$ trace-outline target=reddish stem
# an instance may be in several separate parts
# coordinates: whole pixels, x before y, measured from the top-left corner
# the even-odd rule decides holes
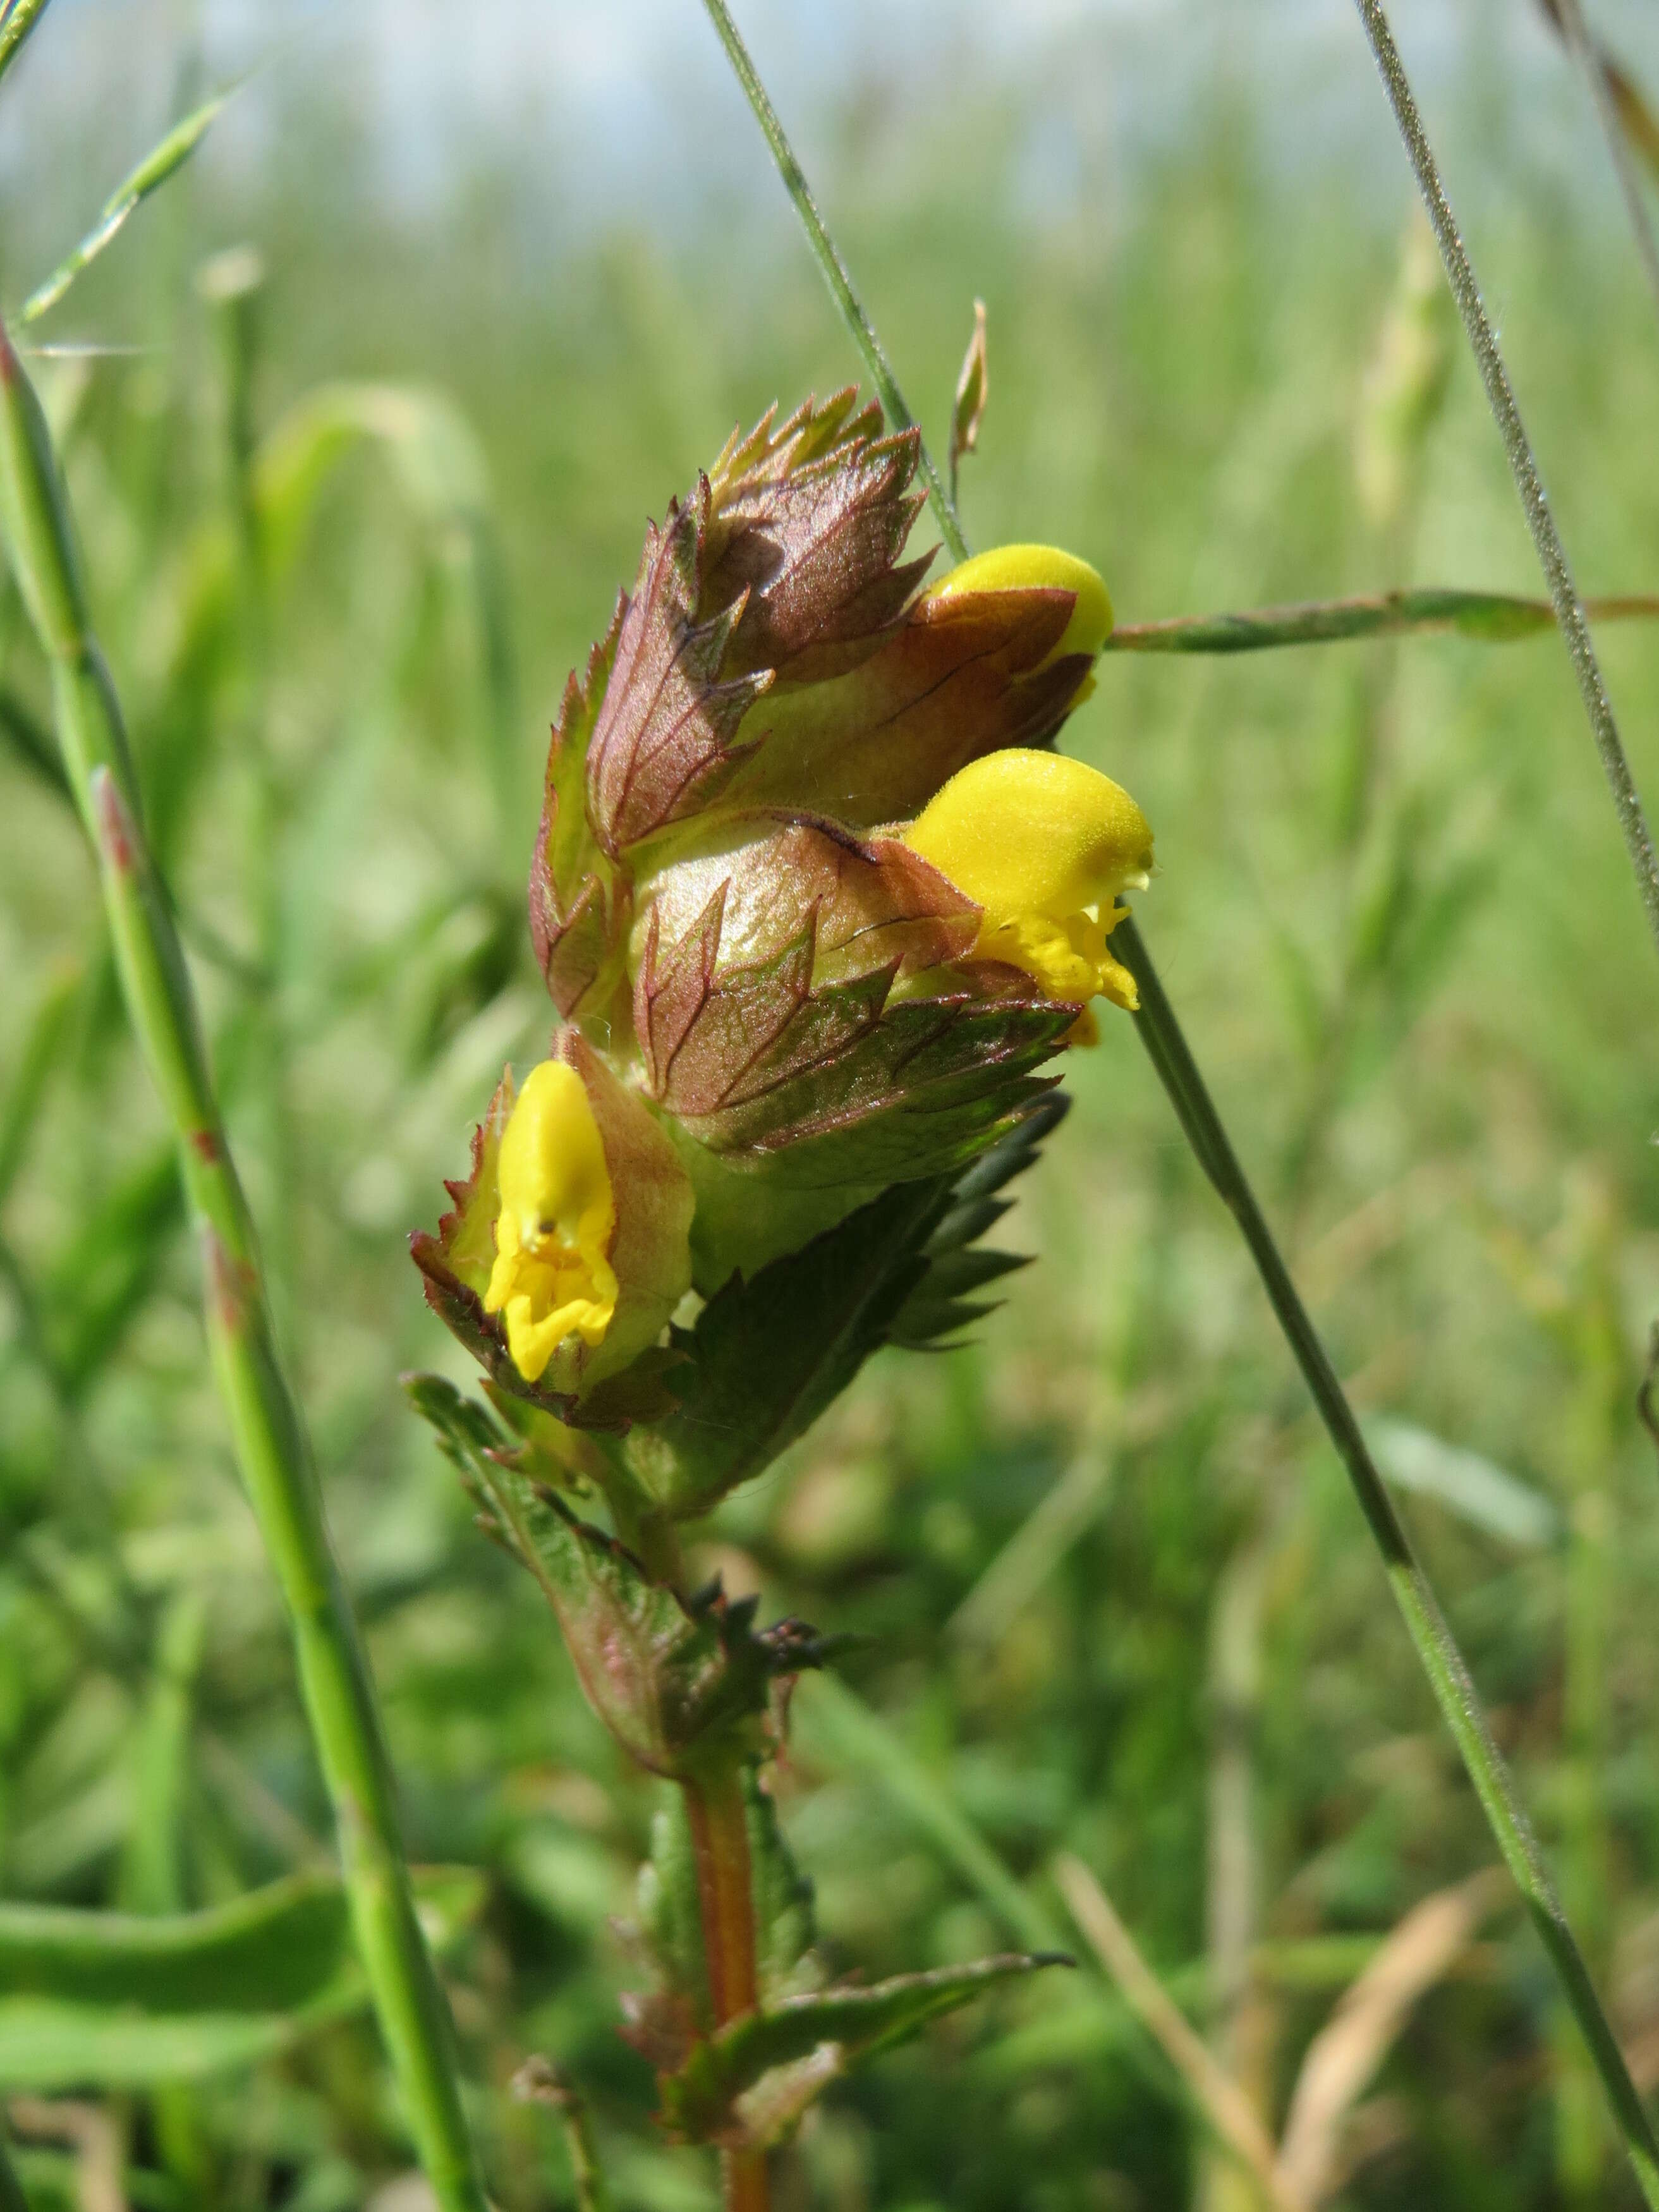
[[[696,1867],[714,2024],[717,2028],[755,2008],[758,2001],[756,1938],[744,1772],[740,1764],[724,1764],[684,1784]],[[769,2198],[766,2158],[763,2152],[726,2150],[720,2156],[726,2212],[769,2212]]]
[[[726,2212],[769,2212],[770,2198],[765,2153],[758,2151],[740,2152],[727,2150],[721,2153],[721,2172]]]

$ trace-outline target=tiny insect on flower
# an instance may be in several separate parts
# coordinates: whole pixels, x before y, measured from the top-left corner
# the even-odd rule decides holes
[[[1011,749],[987,756],[960,770],[902,834],[904,842],[983,909],[976,956],[1018,966],[1033,977],[1049,998],[1081,1003],[1100,994],[1132,1011],[1138,1004],[1134,979],[1108,950],[1107,939],[1123,911],[1115,904],[1120,891],[1146,887],[1153,864],[1152,835],[1140,808],[1121,787],[1087,765],[1060,755]],[[1081,1026],[1073,1042],[1092,1042],[1091,1023]]]
[[[619,1285],[609,1255],[617,1222],[614,1199],[601,1133],[580,1074],[563,1061],[548,1060],[530,1072],[501,1137],[500,1157],[501,1211],[495,1224],[496,1256],[483,1303],[486,1312],[503,1315],[513,1362],[528,1382],[538,1379],[560,1345],[574,1334],[591,1348],[602,1341],[615,1314]]]

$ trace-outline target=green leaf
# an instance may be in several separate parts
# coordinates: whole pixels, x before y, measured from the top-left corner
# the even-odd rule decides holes
[[[684,2067],[661,2082],[661,2118],[667,2129],[690,2140],[769,2143],[783,2136],[829,2081],[915,2035],[928,2021],[969,2002],[991,1986],[1048,1966],[1073,1963],[1062,1954],[1003,1954],[966,1965],[896,1978],[870,1988],[846,1987],[781,2000],[740,2018],[697,2045]]]
[[[676,1519],[703,1514],[734,1486],[760,1472],[806,1430],[879,1346],[925,1268],[921,1248],[950,1200],[950,1185],[937,1178],[896,1188],[749,1279],[735,1274],[706,1306],[691,1332],[675,1335],[693,1364],[676,1378],[681,1407],[657,1426],[631,1432],[623,1452]]]
[[[110,195],[97,221],[56,270],[31,294],[19,312],[18,321],[26,325],[42,316],[62,298],[78,275],[106,247],[142,202],[171,178],[192,155],[213,122],[240,87],[233,87],[207,101],[175,125]]]
[[[884,1343],[929,1346],[990,1309],[963,1296],[1024,1264],[1016,1257],[968,1249],[1006,1210],[995,1194],[1031,1164],[1042,1140],[1068,1109],[1065,1097],[1052,1091],[1031,1103],[958,1176],[901,1183],[752,1275],[732,1274],[710,1300],[690,1332],[675,1331],[674,1344],[690,1360],[673,1377],[679,1407],[665,1419],[632,1431],[623,1453],[673,1518],[691,1518],[710,1510],[721,1497],[760,1473],[804,1432]]]
[[[1033,1072],[1060,1049],[1076,1012],[1061,1004],[957,996],[890,1001],[875,1018],[861,1007],[861,1034],[825,1061],[785,1075],[774,1087],[706,1115],[682,1113],[688,1131],[718,1152],[759,1150],[797,1187],[878,1186],[957,1171],[990,1144],[1012,1116],[1051,1085]],[[830,1016],[872,993],[872,978],[814,994],[815,1006]]]
[[[1029,1264],[1023,1256],[977,1248],[977,1240],[1001,1218],[1008,1205],[997,1194],[1034,1164],[1042,1145],[1069,1110],[1070,1101],[1063,1093],[1051,1092],[1034,1105],[957,1181],[947,1209],[925,1246],[926,1268],[890,1328],[890,1341],[913,1349],[939,1346],[993,1309],[994,1302],[975,1302],[971,1293]]]
[[[677,1789],[653,1820],[651,1859],[640,1871],[637,1892],[637,1936],[658,1985],[647,1994],[624,1996],[624,2039],[665,2075],[678,2072],[714,2025],[696,1859],[684,1793]],[[750,1763],[743,1774],[757,1950],[757,1986],[763,2005],[799,1996],[819,1987],[824,1976],[811,1948],[815,1939],[812,1884],[801,1874],[782,1834],[773,1799],[761,1788],[757,1764]]]
[[[745,1769],[744,1786],[760,1996],[763,2003],[798,1996],[823,1978],[811,1953],[816,1936],[813,1884],[799,1869],[782,1831],[773,1797],[761,1787],[758,1768]]]
[[[340,1881],[322,1873],[292,1876],[210,1911],[147,1917],[29,1905],[0,1905],[0,2085],[13,2091],[140,2087],[246,2065],[284,2048],[318,2023],[356,2011],[369,2002]],[[429,1942],[440,1950],[453,1943],[482,1908],[484,1879],[471,1869],[428,1869],[414,1877],[417,1905]]]
[[[653,2038],[675,2038],[675,2048],[681,2048],[686,2023],[706,2032],[713,2020],[694,1847],[684,1792],[676,1787],[653,1819],[651,1857],[640,1869],[636,1894],[639,1931],[661,1986],[650,1998],[626,2000],[630,2022],[626,2039],[653,2057]]]

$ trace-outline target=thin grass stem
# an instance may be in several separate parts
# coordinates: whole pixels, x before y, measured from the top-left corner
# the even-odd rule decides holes
[[[4,0],[0,6],[0,77],[9,69],[48,4],[48,0]]]
[[[893,428],[914,428],[915,422],[872,325],[853,285],[851,276],[821,217],[806,180],[725,0],[704,0],[708,13],[765,137],[840,313],[854,337]],[[969,551],[955,509],[924,441],[919,462],[940,530],[955,561],[965,560]]]
[[[1487,313],[1381,0],[1355,0],[1429,217],[1469,344],[1476,361],[1571,663],[1656,945],[1659,946],[1659,864],[1561,538],[1555,524],[1492,325]]]
[[[46,280],[27,299],[16,314],[19,325],[27,325],[45,314],[60,301],[81,272],[106,248],[143,202],[167,182],[192,155],[220,112],[240,88],[234,86],[209,100],[174,126],[119,184],[105,204],[95,223]]]
[[[1453,635],[1483,643],[1507,643],[1531,638],[1555,625],[1554,610],[1548,599],[1441,587],[1423,587],[1243,611],[1165,617],[1146,623],[1118,624],[1104,641],[1103,652],[1217,654],[1407,635]],[[1659,618],[1659,594],[1628,594],[1587,599],[1583,608],[1590,621]]]
[[[1278,2172],[1275,2148],[1260,2116],[1242,2087],[1221,2067],[1153,1972],[1095,1876],[1076,1856],[1062,1853],[1053,1864],[1053,1875],[1073,1915],[1103,1967],[1121,1990],[1146,2029],[1158,2042],[1212,2130],[1253,2178],[1272,2212],[1310,2212],[1304,2198],[1284,2183]]]
[[[544,2058],[535,2055],[522,2066],[512,2082],[514,2095],[556,2111],[562,2124],[578,2212],[614,2212],[614,2203],[599,2155],[586,2100]]]
[[[1595,2067],[1648,2206],[1659,2212],[1659,2146],[1487,1721],[1468,1669],[1361,1435],[1358,1424],[1254,1194],[1134,922],[1127,917],[1114,932],[1113,944],[1137,978],[1141,1004],[1135,1024],[1197,1159],[1236,1219],[1324,1425],[1350,1479],[1431,1688],[1475,1789],[1497,1844],[1522,1895]],[[805,179],[723,1],[704,0],[767,138],[850,333],[885,399],[895,381],[808,190]],[[1629,778],[1576,595],[1516,416],[1515,425],[1553,557],[1545,562],[1555,611],[1572,645],[1576,634],[1605,716],[1615,763]],[[927,466],[926,481],[942,530],[960,559],[967,544],[935,469]],[[1631,819],[1646,856],[1651,917],[1659,935],[1659,878],[1638,801],[1630,786]],[[1374,0],[1358,0],[1363,10],[1388,33]],[[1498,378],[1503,366],[1481,314]],[[915,421],[900,399],[898,420]],[[1479,314],[1479,301],[1469,276],[1468,293]],[[1447,210],[1446,227],[1462,254]]]
[[[1437,1704],[1463,1759],[1501,1852],[1529,1911],[1591,2055],[1649,2206],[1659,2206],[1659,2148],[1460,1650],[1360,1431],[1358,1423],[1277,1246],[1132,918],[1114,931],[1113,945],[1136,977],[1142,1005],[1137,1024],[1194,1152],[1215,1189],[1237,1219],[1279,1323],[1358,1498]]]
[[[74,553],[66,499],[44,417],[21,364],[0,328],[0,529],[26,607],[52,671],[55,722],[71,788],[96,858],[107,919],[131,1024],[177,1139],[183,1182],[204,1252],[208,1345],[241,1471],[290,1620],[304,1703],[334,1808],[355,1934],[418,2149],[441,2212],[489,2212],[463,2106],[449,2011],[420,1929],[400,1837],[393,1778],[361,1635],[334,1555],[308,1440],[276,1351],[256,1238],[214,1093],[194,992],[171,912],[146,841],[118,702],[91,628]]]

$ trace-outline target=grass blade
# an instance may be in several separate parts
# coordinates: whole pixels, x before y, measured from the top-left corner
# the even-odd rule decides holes
[[[233,87],[206,101],[173,127],[116,188],[104,205],[95,223],[60,264],[27,299],[17,315],[21,325],[33,323],[58,302],[81,272],[105,250],[143,201],[175,174],[192,155],[211,125],[240,87]],[[0,68],[4,66],[3,46],[0,43]]]
[[[1216,2135],[1255,2179],[1267,2203],[1276,2212],[1309,2212],[1310,2200],[1279,2176],[1274,2146],[1257,2111],[1236,2081],[1223,2070],[1147,1963],[1096,1878],[1080,1860],[1068,1854],[1056,1860],[1053,1873],[1074,1919],[1102,1966],[1174,2067]]]
[[[1571,663],[1656,945],[1659,947],[1659,863],[1563,544],[1554,521],[1492,325],[1488,316],[1381,0],[1355,0],[1429,217],[1469,344],[1477,362]]]
[[[1341,2186],[1340,2148],[1343,2126],[1422,1996],[1447,1974],[1474,1939],[1483,1918],[1502,1901],[1504,1875],[1495,1867],[1421,1899],[1396,1925],[1364,1970],[1347,1989],[1303,2057],[1284,2124],[1278,2163],[1279,2182],[1301,2201],[1316,2206],[1331,2202]]]
[[[119,705],[87,615],[64,488],[37,397],[0,329],[0,531],[34,630],[52,667],[56,726],[77,806],[93,846],[128,1013],[177,1141],[182,1182],[204,1249],[209,1349],[240,1469],[291,1621],[306,1710],[334,1809],[354,1930],[417,2146],[442,2212],[488,2212],[465,2112],[448,2010],[420,1929],[401,1841],[392,1772],[360,1632],[334,1556],[307,1436],[276,1352],[257,1239],[222,1124],[186,962],[145,836]]]
[[[1142,1005],[1135,1024],[1197,1159],[1236,1219],[1328,1435],[1347,1473],[1426,1674],[1502,1855],[1523,1896],[1595,2067],[1647,2203],[1659,2212],[1659,2146],[1493,1736],[1469,1673],[1366,1445],[1353,1413],[1244,1174],[1133,921],[1126,917],[1114,934],[1114,946],[1137,977]],[[895,381],[723,0],[703,0],[763,131],[844,319],[884,397]],[[1628,836],[1645,855],[1644,895],[1659,938],[1659,875],[1565,559],[1534,470],[1528,479],[1555,555],[1545,563],[1558,621],[1583,647],[1574,665],[1602,704],[1613,765],[1623,771],[1629,794]],[[928,466],[926,481],[942,532],[960,559],[968,549],[936,471]],[[1504,374],[1464,258],[1462,264],[1499,379]],[[1460,257],[1462,250],[1435,178],[1437,204]],[[1388,32],[1375,0],[1358,0],[1363,12]]]
[[[151,1916],[40,1905],[0,1905],[0,2087],[53,2094],[69,2088],[133,2089],[234,2069],[293,2045],[307,2029],[362,2009],[369,1996],[341,1882],[331,1872],[292,1875],[207,1911]],[[471,1869],[424,1869],[416,1880],[421,1919],[436,1948],[447,1948],[476,1918],[483,1903],[484,1879]]]
[[[1177,616],[1141,624],[1119,625],[1105,641],[1105,652],[1215,654],[1407,634],[1448,634],[1492,644],[1533,637],[1555,623],[1555,611],[1548,599],[1431,586],[1212,615]],[[1584,602],[1584,615],[1593,621],[1659,618],[1659,593],[1603,597]]]

